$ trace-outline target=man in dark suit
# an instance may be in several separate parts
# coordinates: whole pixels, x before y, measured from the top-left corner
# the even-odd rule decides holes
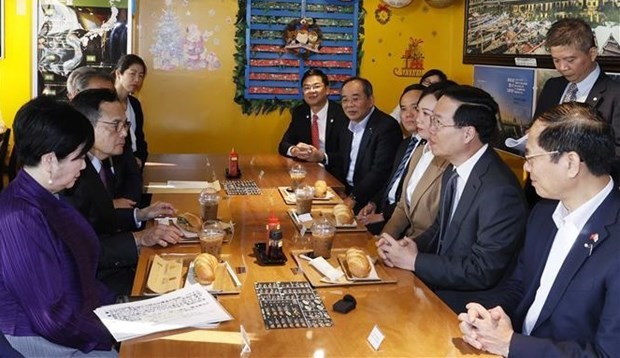
[[[141,231],[133,232],[141,226],[141,222],[163,215],[174,215],[174,209],[169,203],[156,203],[143,209],[127,208],[115,209],[112,201],[114,188],[114,170],[110,162],[110,157],[123,153],[127,131],[127,122],[125,114],[115,92],[105,89],[90,89],[81,92],[74,97],[72,104],[92,122],[95,134],[95,142],[88,154],[85,168],[73,187],[63,193],[63,199],[69,202],[83,214],[93,227],[101,240],[102,247],[97,274],[98,278],[119,295],[130,293],[138,257],[139,246],[167,245],[177,243],[181,236],[181,231],[173,226],[156,225]]]
[[[420,84],[414,84],[406,87],[400,97],[400,115],[401,123],[408,135],[401,142],[397,150],[393,164],[393,168],[388,181],[385,183],[383,188],[373,196],[371,200],[360,210],[357,219],[367,227],[369,231],[375,234],[379,234],[387,221],[389,220],[400,198],[404,179],[406,176],[414,150],[420,145],[421,138],[416,134],[417,130],[418,102],[423,91],[426,87]]]
[[[341,133],[345,130],[347,121],[341,106],[334,102],[328,100],[329,90],[329,80],[326,74],[317,69],[310,69],[304,73],[301,81],[304,103],[293,109],[291,121],[279,144],[279,154],[305,161],[320,162],[326,165],[326,169],[335,175],[339,174],[333,170],[339,169],[338,154]]]
[[[398,241],[388,236],[382,237],[377,243],[379,254],[387,265],[411,270],[456,311],[462,310],[471,291],[488,289],[496,285],[505,273],[522,239],[527,213],[525,201],[517,178],[488,143],[497,130],[496,115],[499,108],[491,96],[483,90],[469,86],[453,86],[446,89],[434,108],[431,120],[429,144],[434,155],[448,160],[452,165],[443,174],[439,213],[433,225],[419,236],[413,239],[408,238]]]
[[[620,258],[620,192],[609,175],[614,152],[614,139],[610,125],[590,108],[579,103],[566,103],[537,118],[529,133],[525,168],[531,175],[534,187],[541,196],[550,200],[540,201],[533,210],[528,223],[525,243],[514,271],[508,280],[492,295],[486,295],[484,305],[473,303],[467,304],[468,312],[459,314],[460,326],[464,340],[475,347],[496,354],[513,357],[615,356],[620,350]]]
[[[374,106],[373,92],[371,83],[366,79],[358,77],[353,77],[348,79],[343,83],[341,91],[342,107],[349,121],[348,128],[341,137],[340,152],[340,158],[342,158],[342,173],[340,179],[345,185],[347,196],[343,201],[357,213],[385,184],[389,178],[397,149],[402,139],[402,133],[400,127],[394,119]]]
[[[545,44],[551,55],[555,68],[562,76],[547,80],[541,92],[537,102],[534,118],[560,103],[572,101],[587,103],[598,111],[604,119],[612,125],[616,134],[615,140],[616,146],[615,154],[616,158],[613,164],[612,173],[616,180],[620,179],[620,83],[607,76],[596,61],[598,51],[592,29],[586,22],[580,19],[569,18],[556,21],[547,32]],[[540,199],[536,194],[528,180],[526,187],[526,193],[529,201],[532,206]],[[573,96],[571,89],[576,90]]]

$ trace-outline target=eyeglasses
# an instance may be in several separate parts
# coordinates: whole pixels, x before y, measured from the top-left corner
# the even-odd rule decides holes
[[[324,85],[322,84],[312,84],[314,85],[303,86],[302,88],[303,92],[318,91],[323,88]]]
[[[119,133],[122,131],[127,130],[130,126],[130,122],[131,121],[128,120],[124,121],[112,121],[114,122],[99,121],[96,123],[102,123],[107,125],[114,126],[116,132]]]
[[[552,155],[559,154],[560,152],[556,150],[557,151],[551,151],[538,153],[526,155],[524,157],[525,161],[530,165],[531,165],[531,159],[542,156],[547,155]]]
[[[458,128],[459,126],[455,124],[450,125],[444,124],[439,121],[435,115],[431,115],[430,120],[430,125],[432,129],[433,127],[438,131],[445,127],[456,127]]]

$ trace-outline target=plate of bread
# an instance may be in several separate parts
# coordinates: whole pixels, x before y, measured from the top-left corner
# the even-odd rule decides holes
[[[185,281],[185,285],[189,285],[198,283],[205,287],[210,293],[221,294],[235,294],[240,292],[241,287],[241,283],[230,267],[227,261],[220,261],[213,255],[206,253],[200,254],[190,263],[188,273]]]
[[[354,281],[378,281],[382,279],[378,275],[372,260],[364,250],[354,247],[349,249],[342,255],[338,255],[338,260],[346,276],[347,280]]]

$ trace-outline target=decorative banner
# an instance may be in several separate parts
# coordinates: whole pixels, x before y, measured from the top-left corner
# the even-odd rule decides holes
[[[420,44],[423,43],[423,40],[416,38],[415,39],[410,37],[408,46],[401,57],[403,60],[403,67],[393,69],[393,74],[399,77],[421,77],[424,72],[424,55],[422,52]]]

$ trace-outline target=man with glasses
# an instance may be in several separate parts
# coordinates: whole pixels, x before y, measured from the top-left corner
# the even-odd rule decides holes
[[[527,226],[526,238],[515,269],[507,280],[495,291],[480,298],[479,303],[468,303],[466,313],[459,314],[460,326],[464,340],[475,347],[498,355],[514,357],[578,357],[614,356],[620,352],[620,258],[620,190],[609,175],[615,150],[613,131],[608,122],[586,105],[578,103],[565,103],[537,117],[529,133],[524,169],[530,173],[533,185],[539,195],[549,200],[541,201],[534,207]]]
[[[94,127],[95,143],[87,155],[86,166],[73,187],[63,193],[63,198],[77,208],[88,220],[99,236],[102,250],[100,255],[97,276],[103,282],[113,291],[120,295],[128,295],[132,288],[139,247],[156,245],[165,246],[178,242],[182,234],[177,227],[164,225],[156,225],[141,231],[137,231],[143,222],[162,215],[169,216],[174,215],[174,209],[170,204],[159,202],[142,209],[127,208],[115,209],[113,203],[114,173],[109,161],[110,157],[123,153],[129,123],[121,104],[115,92],[107,89],[90,89],[78,93],[71,102],[77,110],[86,116]]]
[[[328,171],[337,176],[333,170],[338,167],[338,160],[337,155],[341,133],[346,128],[346,119],[340,105],[328,99],[330,87],[328,76],[319,69],[310,69],[304,73],[301,81],[304,103],[296,107],[292,113],[292,119],[279,144],[279,153],[284,156],[295,158],[302,161],[319,162],[325,164]]]
[[[399,241],[385,235],[378,247],[379,254],[387,265],[411,270],[430,287],[456,312],[460,312],[475,291],[490,289],[498,283],[509,267],[523,235],[527,213],[525,201],[517,178],[489,144],[492,137],[497,134],[497,119],[498,105],[489,94],[480,89],[469,86],[453,86],[447,88],[436,104],[431,121],[429,144],[434,155],[448,160],[452,166],[447,168],[443,175],[439,211],[436,220],[430,228],[415,238],[405,238]]]

